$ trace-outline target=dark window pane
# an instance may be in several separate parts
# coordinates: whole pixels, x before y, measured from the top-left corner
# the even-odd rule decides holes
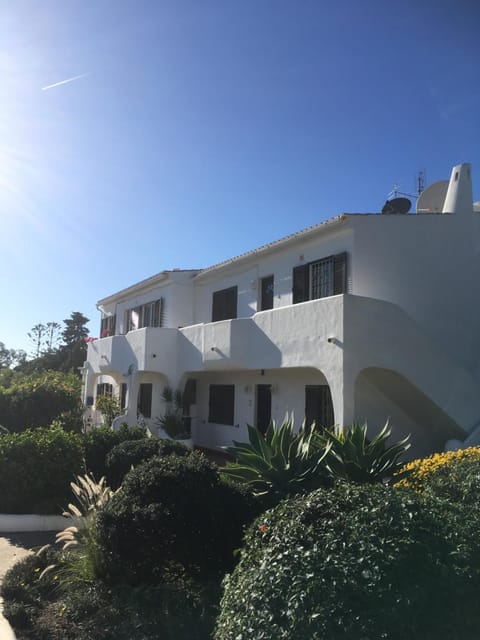
[[[271,421],[271,385],[261,384],[263,385],[257,385],[256,390],[256,426],[260,431],[261,433],[265,434]]]
[[[113,385],[108,383],[101,383],[97,385],[97,397],[102,396],[110,396],[110,398],[113,394]]]
[[[338,254],[333,257],[334,263],[334,281],[333,290],[334,295],[346,293],[346,258],[347,254],[345,253]]]
[[[268,310],[273,308],[274,296],[274,279],[273,275],[261,279],[261,297],[260,310]]]
[[[210,385],[209,390],[209,415],[208,422],[229,425],[234,425],[234,385]]]
[[[186,381],[186,382],[183,394],[183,399],[186,407],[188,411],[190,405],[196,405],[196,380],[191,378]]]
[[[309,294],[309,270],[308,265],[301,265],[293,268],[293,304],[299,303],[308,300]]]
[[[329,385],[307,385],[305,388],[305,422],[309,425],[315,422],[316,428],[320,430],[326,427],[329,428],[334,425],[334,420],[333,407]]]
[[[237,286],[218,291],[213,293],[212,302],[212,322],[223,320],[237,318]]]
[[[120,401],[120,407],[123,411],[126,407],[127,385],[127,384],[122,382],[121,386]]]
[[[151,418],[152,400],[152,383],[141,383],[140,385],[138,399],[138,412],[142,414],[146,418]]]

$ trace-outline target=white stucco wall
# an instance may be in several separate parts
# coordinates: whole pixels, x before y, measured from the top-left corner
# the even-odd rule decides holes
[[[320,371],[312,369],[293,368],[291,369],[272,369],[260,370],[204,373],[196,376],[197,384],[197,417],[194,423],[193,433],[196,444],[209,448],[232,445],[232,440],[241,441],[248,440],[246,424],[255,424],[256,411],[255,400],[255,386],[259,384],[273,384],[274,392],[272,396],[272,419],[281,422],[287,413],[294,415],[296,425],[300,426],[305,416],[305,385],[326,385],[327,381]],[[234,426],[214,424],[208,422],[208,412],[209,388],[211,384],[235,385],[235,401]]]
[[[194,279],[195,285],[194,299],[195,303],[194,323],[211,322],[212,314],[212,300],[213,292],[234,286],[238,286],[238,298],[237,317],[250,317],[259,309],[260,297],[260,278],[274,275],[274,309],[292,304],[292,273],[294,267],[346,251],[351,254],[353,243],[352,231],[345,225],[339,225],[329,230],[323,230],[314,238],[296,241],[287,248],[275,248],[268,254],[258,257],[253,256],[243,262],[224,266],[205,275],[201,274]],[[347,260],[347,280],[351,274]]]
[[[354,241],[352,257],[352,292],[357,295],[391,301],[406,311],[425,331],[441,344],[443,348],[464,362],[467,367],[477,371],[479,366],[480,340],[477,317],[480,310],[480,300],[477,281],[480,270],[480,215],[474,212],[460,216],[453,214],[395,215],[350,217],[350,223],[354,231]]]
[[[199,380],[196,427],[200,445],[229,444],[252,418],[254,407],[244,389],[262,369],[288,378],[289,385],[280,384],[274,412],[283,413],[286,406],[304,412],[303,376],[308,370],[326,378],[332,393],[337,423],[347,423],[365,417],[381,424],[390,415],[399,434],[416,429],[420,449],[447,437],[462,437],[480,423],[480,396],[477,391],[480,372],[480,335],[477,318],[480,304],[475,281],[480,270],[480,215],[469,208],[469,198],[461,194],[458,212],[450,214],[394,215],[352,215],[291,240],[193,276],[195,272],[164,272],[157,284],[130,288],[129,295],[108,300],[104,310],[113,312],[116,304],[117,330],[123,331],[124,310],[163,297],[165,301],[165,329],[144,329],[94,342],[89,348],[88,380],[99,374],[125,372],[133,363],[138,383],[140,373],[163,375],[174,388],[191,375]],[[347,251],[347,294],[292,305],[292,273],[295,266]],[[230,380],[238,388],[235,421],[239,428],[207,424],[209,380]],[[213,292],[234,286],[238,287],[237,319],[211,323]],[[261,278],[274,275],[274,309],[257,313]],[[412,404],[410,395],[418,402],[418,412]],[[367,369],[377,372],[361,377]]]

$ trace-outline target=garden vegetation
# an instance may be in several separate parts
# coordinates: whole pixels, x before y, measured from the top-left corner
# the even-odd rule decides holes
[[[249,443],[236,443],[231,452],[235,459],[220,471],[200,453],[189,451],[177,442],[148,439],[143,429],[98,429],[85,436],[71,434],[88,469],[108,478],[98,483],[90,475],[73,482],[76,499],[70,502],[71,527],[58,537],[61,543],[17,564],[5,577],[2,589],[6,614],[20,640],[155,640],[235,640],[255,638],[266,640],[379,640],[430,640],[441,638],[468,640],[477,637],[480,619],[476,602],[480,588],[480,448],[434,456],[402,465],[401,458],[409,442],[390,443],[388,427],[369,439],[365,425],[319,433],[309,428],[294,429],[291,418],[281,425],[272,424],[264,439],[254,427],[249,428]],[[84,516],[85,528],[78,528],[77,515]],[[44,438],[40,429],[28,433]]]

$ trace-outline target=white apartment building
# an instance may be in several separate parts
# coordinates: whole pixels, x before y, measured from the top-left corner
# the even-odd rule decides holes
[[[367,421],[372,432],[381,428],[388,419],[396,439],[412,433],[412,456],[480,441],[480,283],[480,207],[473,203],[470,164],[461,164],[453,168],[451,179],[430,185],[418,199],[416,213],[353,214],[341,215],[206,269],[164,271],[97,302],[102,316],[101,337],[89,344],[84,371],[84,401],[95,422],[102,422],[94,408],[98,393],[117,394],[125,414],[120,420],[135,425],[142,418],[156,434],[155,420],[165,412],[161,394],[166,385],[186,392],[194,444],[212,449],[246,439],[246,423],[265,429],[271,418],[280,422],[287,412],[293,412],[298,425],[305,419],[327,426]]]

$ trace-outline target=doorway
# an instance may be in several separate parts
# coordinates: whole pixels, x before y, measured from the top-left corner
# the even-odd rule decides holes
[[[271,385],[267,384],[256,385],[256,426],[262,434],[265,434],[271,421]]]

